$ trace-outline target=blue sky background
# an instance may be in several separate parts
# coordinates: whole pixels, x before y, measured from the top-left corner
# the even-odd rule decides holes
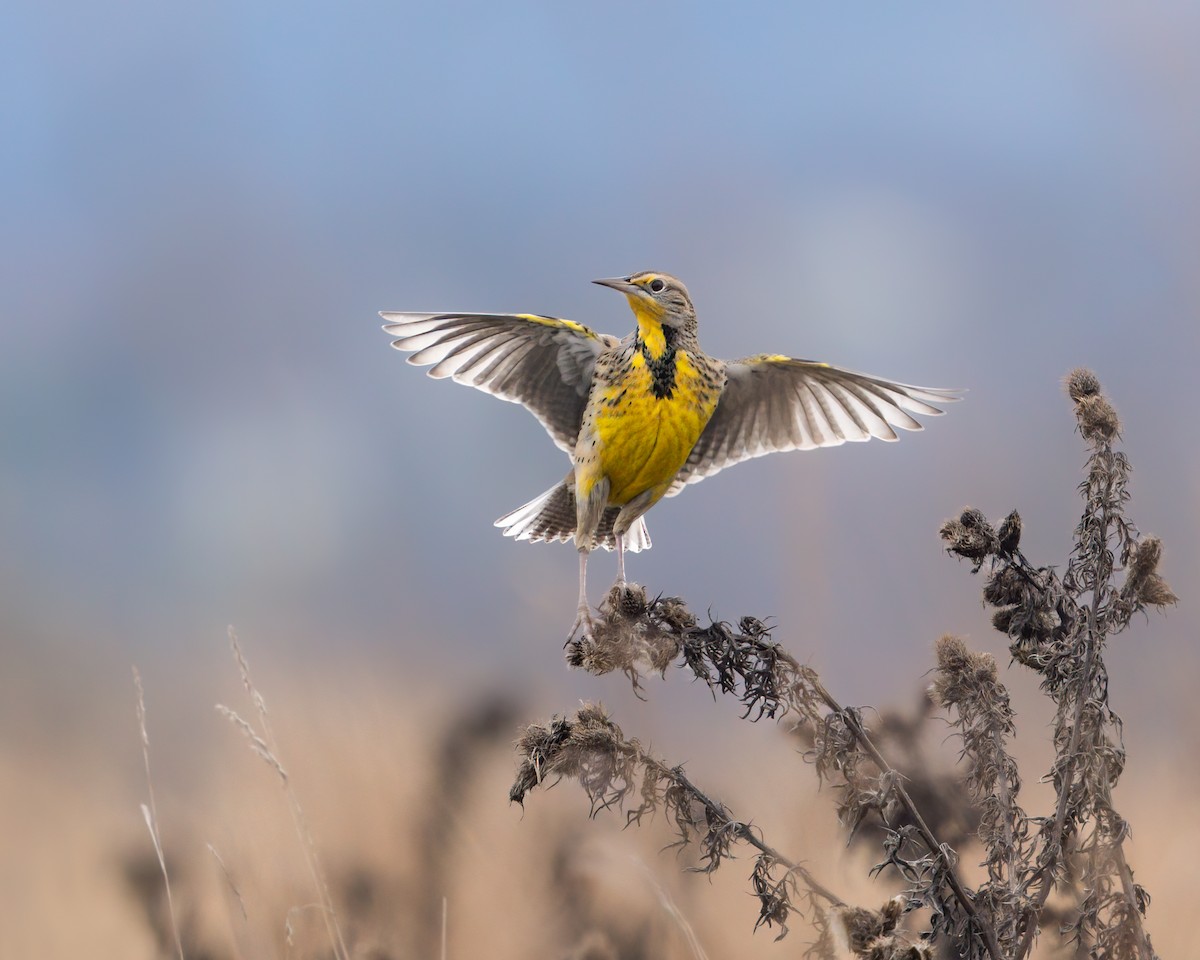
[[[650,267],[679,274],[692,288],[706,348],[724,357],[770,350],[815,358],[909,382],[970,388],[969,398],[919,436],[743,464],[649,514],[655,550],[630,559],[630,576],[731,619],[748,612],[778,618],[779,638],[823,670],[848,702],[896,700],[896,676],[918,689],[934,637],[950,629],[1002,654],[967,570],[941,553],[937,525],[968,502],[996,517],[1020,508],[1034,562],[1066,560],[1084,456],[1059,379],[1075,364],[1093,366],[1124,416],[1137,523],[1167,539],[1165,572],[1185,603],[1122,640],[1120,696],[1148,704],[1196,673],[1194,592],[1200,573],[1200,472],[1194,387],[1200,352],[1200,71],[1194,53],[1200,19],[1190,4],[936,7],[785,4],[167,4],[26,4],[3,13],[0,263],[0,656],[9,680],[44,698],[128,702],[128,662],[140,660],[157,689],[183,688],[223,651],[223,625],[236,623],[251,646],[297,662],[359,657],[399,683],[419,664],[448,663],[478,683],[544,676],[563,706],[612,686],[565,673],[558,650],[574,608],[574,551],[506,542],[490,521],[549,486],[566,468],[562,455],[524,411],[408,368],[378,328],[378,309],[531,311],[566,316],[618,334],[632,325],[621,299],[587,281]],[[592,565],[593,599],[614,573],[607,555]]]

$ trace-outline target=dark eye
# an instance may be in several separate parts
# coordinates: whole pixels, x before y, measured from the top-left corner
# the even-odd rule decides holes
[[[652,292],[657,293],[661,292],[665,288],[665,284],[663,280],[659,278],[650,281],[649,288]]]

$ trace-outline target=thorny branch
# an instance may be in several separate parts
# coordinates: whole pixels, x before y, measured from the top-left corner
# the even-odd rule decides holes
[[[760,851],[753,875],[762,906],[758,924],[779,924],[784,937],[791,905],[788,887],[799,877],[811,896],[820,897],[831,906],[844,906],[844,901],[815,879],[805,867],[769,846],[747,823],[735,819],[726,806],[712,800],[688,779],[681,767],[668,765],[648,754],[636,739],[626,739],[601,705],[584,704],[571,718],[555,717],[549,724],[528,726],[518,744],[521,765],[509,795],[511,801],[523,804],[527,793],[534,787],[569,776],[578,779],[592,803],[592,815],[609,808],[625,810],[627,824],[638,824],[661,807],[665,809],[681,846],[697,841],[701,850],[701,872],[712,873],[730,855],[733,844],[740,841]],[[769,873],[774,866],[784,867],[786,874],[777,881]],[[626,797],[636,790],[637,806],[626,807]]]
[[[1038,829],[1037,841],[1021,851],[1023,873],[1012,888],[1015,925],[1021,936],[1011,955],[1020,960],[1030,953],[1050,893],[1068,881],[1080,888],[1080,907],[1066,927],[1090,956],[1152,960],[1155,954],[1142,920],[1150,897],[1134,881],[1122,849],[1128,827],[1112,805],[1112,789],[1121,775],[1125,760],[1120,720],[1108,703],[1108,677],[1103,655],[1108,640],[1127,627],[1134,613],[1175,603],[1176,598],[1157,571],[1163,545],[1156,537],[1142,537],[1125,514],[1130,463],[1111,445],[1121,432],[1118,416],[1091,371],[1075,370],[1065,379],[1080,433],[1090,447],[1086,478],[1079,487],[1086,506],[1076,529],[1073,552],[1061,580],[1051,567],[1035,568],[1019,551],[1021,522],[1014,511],[996,533],[979,511],[968,509],[940,531],[949,551],[973,562],[975,572],[990,564],[983,598],[997,609],[992,623],[1009,637],[1012,656],[1041,675],[1043,689],[1057,705],[1054,733],[1056,760],[1047,778],[1055,785],[1056,801],[1053,817],[1031,818],[1022,813],[1015,822],[1021,830]],[[1117,556],[1124,569],[1123,582],[1116,582]]]
[[[978,510],[968,509],[940,530],[949,552],[972,561],[974,574],[988,567],[983,599],[995,609],[993,624],[1009,638],[1013,659],[1040,674],[1042,688],[1057,705],[1054,764],[1047,777],[1057,790],[1053,816],[1030,816],[1019,806],[1020,774],[1007,746],[1015,728],[1009,697],[990,655],[974,653],[954,636],[940,640],[932,699],[952,714],[969,800],[976,808],[989,879],[973,891],[958,876],[956,852],[938,839],[895,767],[887,762],[857,708],[843,706],[827,692],[815,671],[784,651],[756,617],[702,626],[680,598],[649,599],[635,584],[611,591],[590,635],[567,646],[567,662],[596,674],[624,671],[640,694],[642,672],[686,667],[713,691],[739,698],[745,719],[786,718],[810,746],[804,755],[837,790],[839,817],[852,835],[869,816],[881,822],[885,858],[874,870],[894,867],[907,884],[903,897],[874,913],[865,928],[886,936],[887,953],[851,946],[862,957],[929,957],[930,943],[942,937],[965,960],[1025,960],[1044,921],[1059,915],[1086,955],[1102,960],[1155,960],[1143,919],[1150,897],[1134,880],[1122,847],[1129,828],[1112,806],[1112,790],[1124,766],[1120,718],[1110,709],[1103,647],[1138,612],[1176,602],[1157,569],[1163,546],[1126,520],[1128,461],[1111,447],[1120,423],[1092,373],[1076,370],[1066,380],[1081,433],[1091,447],[1087,477],[1080,487],[1085,503],[1070,561],[1061,578],[1051,566],[1036,567],[1019,551],[1022,523],[1015,510],[996,530]],[[759,923],[784,925],[799,881],[813,907],[820,898],[845,935],[852,912],[794,861],[784,857],[687,780],[681,770],[647,757],[635,740],[627,742],[599,708],[585,707],[575,718],[529,728],[520,745],[522,765],[512,796],[517,800],[547,777],[577,776],[597,810],[622,804],[640,782],[640,804],[626,815],[632,824],[664,803],[684,843],[699,838],[705,870],[712,871],[737,841],[759,850],[753,881],[762,906]],[[917,945],[895,928],[899,917],[918,906],[930,909],[930,928]],[[1054,889],[1072,890],[1076,903],[1065,911],[1046,902]],[[820,910],[812,916],[825,942],[829,924]]]
[[[732,856],[735,843],[743,843],[758,851],[750,880],[761,905],[757,925],[780,926],[779,940],[788,932],[787,919],[798,908],[799,885],[803,885],[807,913],[820,935],[812,951],[823,957],[833,957],[833,922],[858,956],[892,960],[927,960],[930,954],[923,944],[916,943],[896,926],[903,913],[904,901],[890,902],[877,912],[850,906],[813,876],[805,866],[769,845],[749,823],[736,819],[725,805],[709,797],[685,775],[681,767],[669,765],[648,754],[636,739],[627,739],[600,705],[585,704],[573,715],[529,726],[516,746],[521,762],[509,799],[522,804],[530,789],[568,777],[579,780],[591,802],[593,815],[605,809],[624,809],[627,824],[638,824],[662,808],[678,835],[677,845],[699,844],[701,873],[711,873]]]
[[[763,621],[744,616],[735,631],[727,622],[713,622],[702,628],[680,598],[660,598],[648,603],[643,589],[635,585],[611,592],[591,637],[568,646],[568,661],[598,674],[621,668],[639,689],[637,668],[644,665],[661,672],[677,660],[713,690],[738,697],[744,705],[743,718],[789,718],[793,726],[805,728],[814,745],[807,755],[823,779],[836,779],[841,797],[838,812],[852,834],[869,814],[877,816],[887,832],[886,859],[877,869],[893,865],[909,883],[908,906],[927,906],[933,911],[933,934],[944,933],[956,939],[980,945],[975,955],[1001,960],[1001,954],[988,925],[979,917],[972,894],[957,875],[954,851],[937,839],[897,772],[883,756],[868,733],[859,710],[842,706],[825,688],[814,669],[799,662],[772,639]],[[911,853],[915,843],[924,850],[920,856]]]

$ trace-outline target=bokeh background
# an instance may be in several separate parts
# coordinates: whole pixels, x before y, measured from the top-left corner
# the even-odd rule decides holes
[[[234,623],[304,770],[318,839],[382,845],[350,798],[371,797],[401,852],[417,841],[393,821],[438,754],[438,730],[494,696],[512,705],[477,804],[458,818],[444,868],[461,956],[497,919],[475,914],[463,865],[500,835],[518,860],[543,824],[505,805],[506,743],[524,721],[603,697],[627,728],[755,810],[755,778],[718,757],[775,748],[774,787],[813,780],[769,729],[734,728],[734,709],[673,677],[636,702],[621,681],[568,673],[559,650],[574,610],[575,553],[568,547],[512,544],[490,521],[551,485],[566,461],[525,411],[408,368],[378,328],[378,309],[528,311],[569,317],[618,335],[631,327],[623,301],[588,280],[652,267],[682,276],[697,302],[705,348],[724,357],[767,351],[821,359],[908,382],[970,388],[968,400],[897,445],[875,443],[753,461],[694,487],[649,514],[654,550],[630,559],[630,576],[721,617],[775,617],[779,639],[817,667],[845,702],[889,706],[917,699],[936,636],[949,629],[1003,655],[967,569],[942,553],[938,524],[968,502],[996,518],[1018,507],[1035,562],[1066,561],[1084,455],[1059,381],[1073,365],[1094,367],[1122,415],[1137,525],[1166,539],[1165,573],[1183,601],[1165,617],[1137,623],[1112,652],[1114,704],[1125,718],[1131,759],[1122,796],[1146,817],[1178,801],[1198,747],[1195,585],[1200,579],[1200,467],[1194,386],[1200,353],[1200,13],[1186,4],[1010,4],[997,9],[697,4],[159,4],[13,5],[1,15],[0,277],[0,759],[8,954],[154,956],[127,863],[146,842],[137,807],[144,791],[130,665],[144,674],[164,841],[184,867],[250,807],[261,771],[211,706],[240,693],[224,630]],[[1139,878],[1168,904],[1169,855],[1134,835]],[[1012,674],[1035,756],[1046,720],[1028,676]],[[565,787],[554,801],[570,828],[617,843]],[[269,782],[245,836],[287,816]],[[728,950],[744,950],[755,909],[743,896]],[[594,599],[614,570],[607,554],[591,565]],[[264,906],[250,920],[278,936],[284,923]],[[650,868],[672,877],[675,861],[649,853]],[[548,933],[536,956],[566,949]]]

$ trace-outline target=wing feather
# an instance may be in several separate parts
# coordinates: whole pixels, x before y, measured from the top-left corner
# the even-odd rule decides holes
[[[943,412],[937,405],[961,400],[962,390],[922,387],[894,382],[820,363],[778,356],[757,356],[726,364],[726,383],[716,410],[666,495],[673,496],[687,486],[741,461],[773,452],[831,446],[877,438],[890,441],[897,440],[896,428],[913,431],[924,429],[913,415],[936,416]]]
[[[408,363],[430,366],[429,375],[436,378],[450,378],[511,402],[523,404],[543,424],[556,444],[569,453],[573,451],[597,360],[602,351],[617,342],[615,338],[599,334],[573,321],[524,314],[416,313],[383,312],[384,330],[394,336],[393,347],[410,352]]]

